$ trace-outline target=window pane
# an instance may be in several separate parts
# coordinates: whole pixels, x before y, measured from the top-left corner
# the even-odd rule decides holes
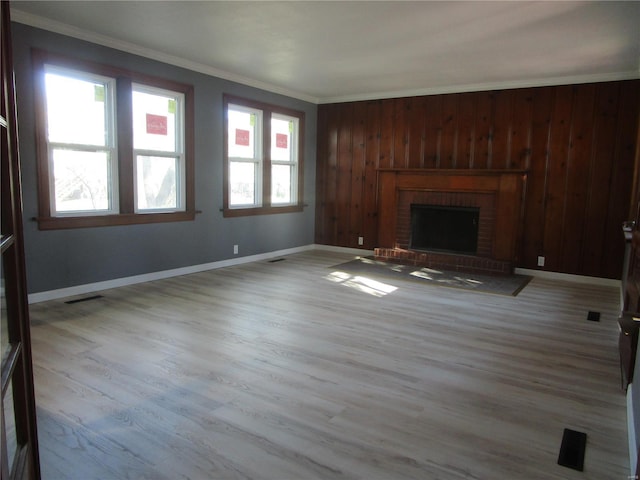
[[[110,179],[109,156],[107,152],[89,152],[58,149],[54,149],[53,154],[53,160],[55,184],[55,212],[87,211],[108,211],[110,207],[109,189]]]
[[[248,112],[233,110],[228,108],[228,156],[231,158],[242,158],[253,159],[257,157],[256,152],[256,127],[259,122],[259,118],[257,114]]]
[[[178,207],[177,174],[177,159],[174,157],[165,157],[137,156],[137,207],[139,210],[152,209],[175,209]]]
[[[292,138],[293,128],[293,122],[291,121],[272,117],[271,124],[271,160],[291,161]]]
[[[52,142],[84,144],[102,146],[107,146],[107,139],[106,102],[109,85],[105,83],[74,78],[51,73],[46,73],[45,78],[48,130],[48,140]]]
[[[0,360],[4,361],[4,360],[10,349],[10,345],[8,331],[8,319],[5,284],[4,268],[4,264],[2,261],[2,257],[0,256],[0,314]]]
[[[292,188],[291,175],[292,167],[288,165],[272,165],[272,204],[291,203],[291,192]]]
[[[134,143],[134,149],[153,150],[171,152],[179,151],[176,139],[176,113],[180,105],[178,99],[174,96],[147,93],[134,90],[132,96]]]
[[[9,469],[11,474],[11,465],[13,465],[14,459],[18,449],[14,404],[13,391],[13,381],[10,382],[5,395],[3,398],[4,416],[4,424],[6,431],[7,442],[6,445],[8,457]]]
[[[256,203],[255,198],[255,186],[256,164],[252,162],[230,162],[229,168],[230,186],[230,205],[253,205]]]

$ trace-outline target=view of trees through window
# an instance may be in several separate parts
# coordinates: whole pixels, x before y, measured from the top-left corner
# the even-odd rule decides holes
[[[194,87],[172,80],[34,49],[32,55],[35,78],[38,186],[38,226],[42,229],[73,228],[192,220],[195,216],[194,167]]]
[[[179,185],[182,145],[182,140],[176,127],[180,122],[182,99],[180,95],[134,85],[133,96],[133,120],[136,184],[136,204],[138,210],[155,209],[175,209],[181,203]]]
[[[228,109],[228,135],[229,181],[229,203],[233,206],[251,206],[259,204],[261,200],[260,191],[260,168],[262,161],[262,111],[234,105]]]
[[[50,155],[54,173],[53,200],[56,212],[66,212],[109,211],[115,209],[112,182],[115,166],[113,156],[115,146],[112,138],[113,120],[113,82],[108,79],[72,77],[58,73],[50,72],[45,75],[47,106],[48,141],[51,147]]]

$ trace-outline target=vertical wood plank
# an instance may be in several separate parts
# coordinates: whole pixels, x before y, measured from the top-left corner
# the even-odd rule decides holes
[[[339,246],[349,246],[349,228],[351,211],[350,207],[351,193],[351,181],[353,154],[352,149],[353,103],[342,104],[338,134],[337,183],[336,202],[337,220],[336,224],[337,228],[337,242]]]
[[[378,168],[389,168],[393,167],[394,155],[393,149],[394,143],[395,126],[394,123],[395,101],[387,99],[381,101],[380,124],[379,156],[378,163]]]
[[[638,131],[636,137],[636,144],[634,166],[633,182],[631,190],[631,202],[629,206],[629,212],[627,218],[630,220],[638,218],[638,213],[640,202],[640,190],[639,192],[640,184],[640,108],[638,114]]]
[[[565,191],[567,184],[567,167],[570,136],[571,114],[573,99],[573,90],[571,86],[562,86],[554,89],[554,100],[551,121],[550,146],[547,178],[546,205],[546,212],[544,230],[544,253],[547,270],[560,271],[562,264],[561,254],[564,234],[565,196]]]
[[[454,94],[443,96],[442,105],[442,120],[439,162],[438,168],[446,169],[455,167],[455,160],[457,156],[457,110],[458,96]]]
[[[349,246],[358,248],[358,237],[362,235],[362,229],[364,221],[362,208],[364,187],[365,169],[365,128],[366,106],[363,102],[358,102],[354,104],[353,113],[352,150],[351,196],[350,203],[345,207],[350,209]]]
[[[408,130],[409,134],[408,162],[407,164],[408,168],[424,168],[425,164],[424,155],[425,157],[425,131],[426,113],[425,111],[426,97],[413,97],[410,101],[410,109]]]
[[[587,220],[584,231],[583,254],[583,271],[585,275],[597,276],[600,272],[602,263],[607,256],[605,241],[607,222],[601,219],[607,219],[611,180],[614,163],[614,149],[610,147],[615,144],[620,83],[605,83],[597,86],[594,110],[593,128],[594,136],[590,155],[588,196],[585,216]]]
[[[551,115],[553,96],[553,90],[549,87],[536,88],[532,93],[533,101],[531,132],[531,154],[526,189],[524,227],[521,265],[527,268],[537,268],[537,256],[544,254],[544,244],[546,208],[547,176],[549,157],[549,141],[551,122]]]
[[[402,98],[394,100],[393,146],[392,148],[393,154],[392,162],[393,168],[408,168],[409,121],[408,118],[410,114],[411,102],[411,98]]]
[[[609,208],[606,221],[606,244],[610,254],[601,267],[604,275],[610,278],[620,278],[622,267],[621,263],[624,244],[622,240],[621,225],[623,221],[627,220],[631,194],[631,181],[634,171],[635,149],[637,138],[638,113],[640,112],[640,89],[637,81],[626,81],[621,83],[621,100],[618,105],[618,119],[614,149],[615,153],[614,165],[610,187]]]
[[[379,213],[380,217],[378,237],[380,247],[384,247],[391,248],[395,247],[395,232],[397,204],[396,187],[396,172],[381,172],[379,178],[381,195],[393,201],[387,202],[383,205],[379,205]]]
[[[325,222],[327,234],[325,238],[329,241],[331,245],[339,245],[337,234],[337,221],[338,212],[336,203],[337,201],[337,180],[338,144],[338,135],[340,112],[340,108],[332,108],[330,112],[327,123],[328,127],[327,158],[326,179],[326,191],[325,211],[326,218]]]
[[[444,118],[443,109],[443,102],[444,96],[438,95],[426,97],[425,104],[425,148],[424,157],[425,159],[424,168],[437,168],[440,167],[442,135]]]
[[[530,165],[531,143],[531,133],[533,105],[533,89],[519,89],[513,91],[513,107],[512,111],[510,141],[511,146],[510,151],[510,161],[506,168],[521,169],[528,169]]]
[[[493,108],[494,96],[494,92],[479,92],[477,95],[477,102],[475,118],[475,142],[473,162],[470,166],[471,168],[484,169],[492,167],[492,132],[494,128]]]
[[[365,136],[366,140],[365,149],[365,164],[363,201],[364,225],[362,229],[364,238],[364,247],[368,249],[374,249],[377,245],[378,218],[377,203],[378,175],[377,171],[380,154],[380,134],[381,101],[371,101],[366,103],[366,122],[365,127],[366,131]]]
[[[477,93],[466,93],[458,95],[458,114],[457,129],[458,133],[457,138],[457,155],[454,167],[467,169],[473,167],[475,140],[475,117],[477,97]]]
[[[318,244],[325,244],[331,242],[325,237],[328,232],[326,206],[328,197],[326,189],[327,188],[326,171],[328,164],[327,157],[328,153],[327,143],[329,139],[328,128],[328,115],[331,107],[327,105],[320,105],[318,109],[317,128],[316,181],[315,230],[314,242]]]
[[[581,261],[582,257],[585,223],[590,221],[585,215],[587,210],[590,156],[592,145],[592,134],[595,87],[592,83],[573,87],[573,101],[567,164],[567,180],[564,192],[565,198],[565,210],[563,226],[565,231],[562,239],[561,256],[561,267],[563,271],[582,272]]]
[[[518,218],[520,214],[518,205],[513,201],[507,199],[517,198],[521,196],[521,183],[520,179],[512,175],[501,175],[499,182],[500,182],[499,193],[497,200],[497,209],[495,225],[496,233],[493,244],[494,254],[497,258],[508,260],[513,259],[517,246],[515,245],[518,235],[509,234],[503,235],[499,233],[513,231],[517,232],[520,226],[514,225],[511,219]]]
[[[492,160],[493,158],[492,167],[498,169],[506,169],[510,168],[511,160],[511,141],[513,110],[513,90],[494,92],[494,107],[495,111],[494,126],[492,138],[493,153]]]

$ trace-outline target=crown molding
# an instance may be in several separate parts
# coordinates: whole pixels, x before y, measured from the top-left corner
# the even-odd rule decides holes
[[[318,104],[338,103],[408,97],[445,94],[514,89],[592,83],[640,79],[640,68],[639,71],[618,72],[595,74],[518,80],[499,82],[454,85],[388,92],[376,92],[368,94],[361,94],[320,98]]]
[[[22,11],[12,3],[11,10],[11,21],[96,44],[122,51],[218,78],[226,80],[315,104],[319,104],[319,99],[310,95],[240,75],[197,62],[192,61],[135,44],[110,37]]]

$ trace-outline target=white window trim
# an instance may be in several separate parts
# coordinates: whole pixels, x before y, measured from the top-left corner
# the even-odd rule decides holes
[[[186,176],[185,141],[184,137],[185,129],[185,114],[184,110],[185,100],[185,95],[182,93],[138,83],[133,82],[131,88],[132,93],[135,91],[156,95],[162,95],[174,98],[176,101],[175,124],[176,132],[176,151],[173,152],[158,150],[137,149],[133,146],[134,200],[134,212],[137,214],[149,214],[158,213],[181,212],[186,211],[186,193],[184,188]],[[175,208],[150,209],[142,209],[138,208],[138,183],[137,156],[151,156],[177,159],[178,164],[176,170],[176,188],[177,204]]]
[[[105,141],[106,145],[101,145],[54,142],[49,140],[48,129],[48,115],[45,115],[47,126],[46,144],[49,169],[52,173],[49,177],[49,202],[51,206],[51,217],[69,217],[90,216],[113,215],[119,213],[118,166],[115,105],[116,79],[93,73],[66,68],[51,64],[44,64],[44,74],[52,74],[89,82],[103,83],[105,87],[105,125],[107,129]],[[56,207],[56,195],[53,154],[55,149],[66,149],[75,151],[96,152],[107,152],[109,166],[108,171],[108,200],[109,208],[100,210],[80,210],[58,211]]]
[[[286,165],[291,167],[290,176],[290,202],[274,202],[273,197],[273,191],[271,202],[275,208],[283,206],[297,205],[298,201],[298,167],[299,163],[298,158],[299,146],[298,142],[299,134],[299,119],[300,118],[273,112],[270,117],[280,120],[288,121],[293,123],[293,131],[290,136],[291,142],[290,150],[292,159],[288,161],[278,160],[271,159],[271,165]]]
[[[263,166],[264,162],[263,133],[263,110],[230,103],[227,108],[228,112],[230,110],[252,114],[256,116],[255,125],[253,125],[254,133],[254,158],[234,157],[228,156],[228,171],[231,172],[231,163],[254,163],[254,202],[243,204],[232,204],[229,198],[229,209],[235,209],[258,208],[263,205]],[[231,175],[229,175],[228,184],[229,193],[231,190]]]

